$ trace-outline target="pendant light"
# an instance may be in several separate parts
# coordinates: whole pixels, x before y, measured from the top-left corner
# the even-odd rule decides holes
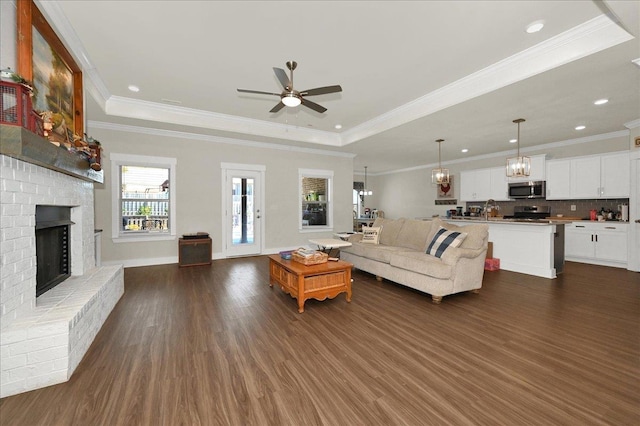
[[[441,143],[445,141],[443,139],[439,139],[435,141],[438,143],[439,157],[438,168],[432,170],[432,184],[446,184],[450,182],[449,169],[443,169],[441,165]]]
[[[372,195],[372,191],[367,189],[367,166],[364,166],[365,172],[365,176],[364,189],[359,192],[359,195],[363,196],[370,195],[368,196]]]
[[[531,166],[531,161],[530,157],[522,156],[520,154],[520,124],[526,120],[524,119],[520,118],[512,121],[517,124],[518,131],[517,138],[517,157],[512,157],[507,159],[506,172],[506,177],[525,177],[530,176]]]

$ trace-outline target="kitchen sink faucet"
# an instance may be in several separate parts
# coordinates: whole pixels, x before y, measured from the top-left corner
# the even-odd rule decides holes
[[[492,207],[497,208],[497,205],[494,199],[488,199],[485,203],[484,210],[485,221],[486,219],[488,222],[488,207],[490,203]]]

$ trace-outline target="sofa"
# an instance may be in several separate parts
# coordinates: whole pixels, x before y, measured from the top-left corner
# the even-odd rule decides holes
[[[452,225],[438,218],[431,220],[395,219],[377,218],[371,228],[363,228],[364,234],[354,234],[349,239],[352,245],[341,249],[341,259],[353,264],[355,268],[374,274],[379,281],[386,279],[418,290],[431,295],[433,303],[439,304],[444,296],[467,291],[478,292],[482,285],[485,258],[488,246],[488,224],[473,224],[461,226]],[[438,244],[437,239],[456,237],[453,244]]]

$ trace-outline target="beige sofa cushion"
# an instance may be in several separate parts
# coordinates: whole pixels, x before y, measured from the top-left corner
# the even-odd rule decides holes
[[[460,246],[461,248],[478,249],[483,247],[488,237],[488,224],[475,224],[463,226],[458,226],[445,222],[438,218],[436,218],[432,221],[433,226],[429,240],[430,242],[440,225],[441,226],[448,230],[452,230],[466,233],[467,236]]]
[[[350,247],[341,248],[342,251],[373,260],[388,264],[390,261],[390,257],[392,253],[399,252],[406,249],[400,247],[380,245],[381,244],[375,245],[358,242],[354,242]]]
[[[379,243],[383,245],[392,246],[396,245],[396,240],[399,232],[405,220],[405,218],[395,219],[376,218],[373,224],[373,227],[381,227],[381,231],[380,236]]]
[[[452,274],[453,266],[444,263],[440,259],[422,252],[404,251],[390,254],[390,265],[396,267],[440,279],[449,279]]]
[[[407,248],[421,252],[425,252],[427,245],[430,240],[427,239],[431,232],[432,222],[430,221],[415,220],[411,219],[406,219],[403,224],[397,237],[395,245]]]

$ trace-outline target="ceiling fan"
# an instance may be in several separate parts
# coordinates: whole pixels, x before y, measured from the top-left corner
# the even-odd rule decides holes
[[[290,78],[283,69],[274,67],[273,69],[276,76],[282,85],[284,89],[281,93],[276,93],[243,89],[237,89],[238,92],[260,94],[274,95],[280,97],[280,102],[269,111],[273,113],[277,112],[286,106],[293,107],[297,106],[301,104],[320,113],[324,113],[327,109],[322,106],[307,99],[305,97],[339,92],[343,91],[340,85],[327,86],[301,91],[295,90],[293,84],[293,72],[297,66],[296,61],[289,61],[285,63],[290,72]]]

